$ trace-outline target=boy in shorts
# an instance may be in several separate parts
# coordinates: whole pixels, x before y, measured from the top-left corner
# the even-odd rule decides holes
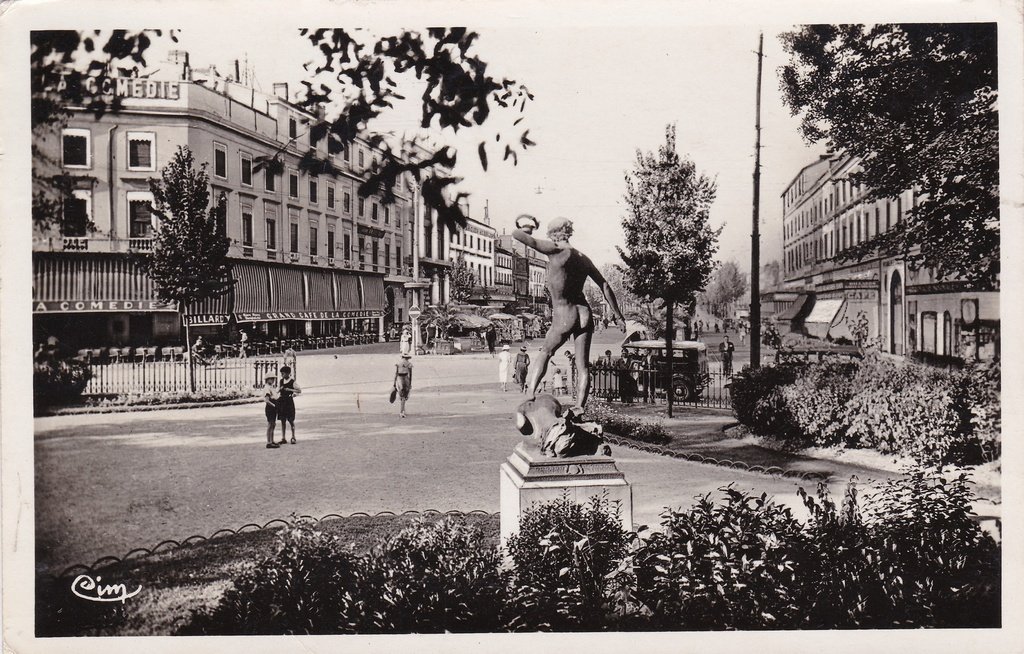
[[[291,428],[291,444],[296,444],[295,429],[295,411],[294,396],[303,392],[292,375],[290,366],[282,366],[280,370],[282,377],[278,390],[277,413],[277,419],[281,422],[282,432],[282,438],[279,444],[286,444],[286,422]]]
[[[276,378],[273,374],[268,374],[265,379],[264,391],[265,413],[267,420],[267,441],[266,448],[271,449],[279,448],[278,444],[274,442],[274,434],[276,426],[278,390],[276,386]]]

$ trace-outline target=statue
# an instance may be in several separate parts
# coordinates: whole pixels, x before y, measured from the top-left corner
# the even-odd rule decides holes
[[[550,293],[552,305],[552,321],[539,355],[529,374],[528,393],[530,398],[535,398],[537,389],[545,375],[550,357],[563,345],[570,336],[574,338],[575,358],[578,370],[578,408],[573,414],[581,414],[589,396],[590,382],[590,346],[595,325],[591,309],[582,290],[588,278],[593,279],[598,286],[617,317],[622,331],[626,331],[625,320],[610,286],[589,258],[568,244],[573,232],[573,222],[565,218],[555,218],[548,227],[549,240],[533,238],[532,234],[539,226],[537,219],[528,215],[521,215],[516,221],[517,228],[513,232],[513,238],[548,256],[546,285]]]
[[[535,436],[540,445],[541,453],[547,456],[559,458],[600,454],[610,456],[610,446],[603,441],[603,428],[597,423],[583,422],[573,409],[564,409],[558,401],[551,394],[543,394],[520,404],[516,411],[516,423],[520,433],[526,436]]]

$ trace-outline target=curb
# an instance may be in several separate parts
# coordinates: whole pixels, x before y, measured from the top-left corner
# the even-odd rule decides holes
[[[226,400],[199,402],[185,402],[145,405],[103,406],[89,407],[65,408],[43,414],[35,417],[46,417],[93,414],[125,413],[164,410],[174,410],[196,408],[208,408],[241,405],[260,402],[261,398],[255,397],[253,398],[241,398]]]

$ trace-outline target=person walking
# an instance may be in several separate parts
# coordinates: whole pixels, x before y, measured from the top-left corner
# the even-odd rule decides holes
[[[295,425],[295,411],[294,396],[302,393],[302,391],[294,377],[291,376],[292,370],[289,366],[282,366],[280,370],[282,376],[279,388],[279,398],[277,402],[277,417],[281,424],[282,430],[282,437],[280,444],[286,444],[286,423],[291,429],[291,444],[296,444]]]
[[[530,358],[527,351],[527,346],[523,345],[516,357],[515,364],[515,380],[520,386],[521,392],[526,392],[528,383],[528,374],[530,363]]]
[[[723,341],[719,345],[719,350],[723,364],[723,372],[727,375],[731,375],[732,373],[733,354],[735,350],[735,346],[730,340],[728,335],[726,334]]]
[[[247,353],[249,337],[246,331],[242,329],[239,336],[239,358],[247,358]]]
[[[511,355],[509,346],[504,344],[498,357],[499,361],[498,373],[500,385],[503,392],[507,392],[507,383],[509,374],[509,370],[511,362]]]
[[[400,350],[401,354],[411,354],[412,348],[412,331],[406,326],[402,331],[400,339]]]
[[[412,371],[411,354],[403,353],[399,361],[396,365],[394,381],[394,385],[400,404],[400,418],[407,418],[405,410],[412,386]]]
[[[571,387],[569,390],[574,401],[576,401],[578,396],[578,373],[575,356],[569,349],[565,350],[565,355],[568,361],[568,366],[569,370]]]
[[[271,449],[275,449],[280,448],[278,444],[274,442],[274,434],[276,430],[278,390],[276,386],[276,377],[272,374],[268,374],[265,378],[264,392],[263,394],[265,405],[265,414],[267,421],[267,426],[266,435],[267,439],[266,448]]]
[[[490,324],[486,329],[485,334],[485,338],[489,352],[492,358],[495,356],[495,349],[497,337],[497,333],[493,324]]]

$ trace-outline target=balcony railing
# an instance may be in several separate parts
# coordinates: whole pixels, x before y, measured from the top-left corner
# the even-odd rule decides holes
[[[277,258],[277,250],[275,249],[270,249],[268,248],[266,252],[267,258],[269,260],[276,260]]]
[[[66,251],[86,251],[89,247],[89,239],[86,237],[64,237],[63,242],[62,249]]]
[[[138,238],[129,238],[128,245],[130,251],[137,252],[151,252],[153,248],[153,239],[148,237],[140,237]]]
[[[254,257],[254,248],[250,245],[242,245],[242,253],[244,257]]]

